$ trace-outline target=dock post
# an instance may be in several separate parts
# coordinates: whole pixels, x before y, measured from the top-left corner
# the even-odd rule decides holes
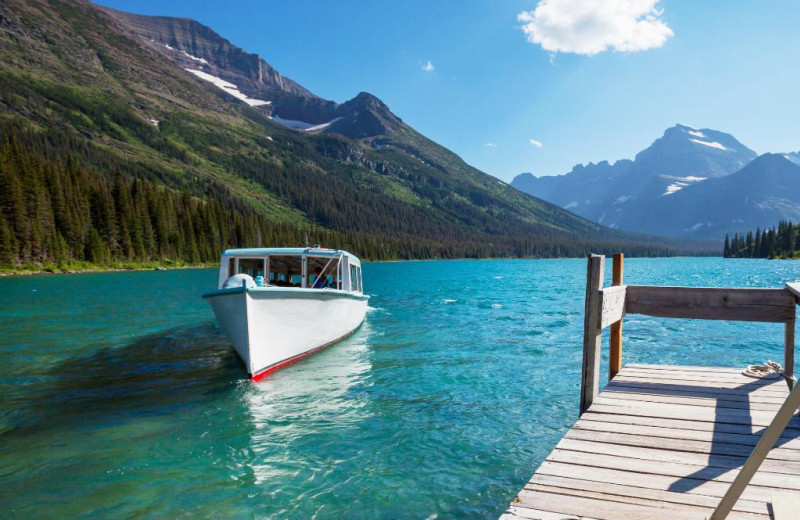
[[[603,285],[605,256],[590,254],[587,260],[587,276],[584,327],[580,414],[582,415],[591,405],[598,394],[599,384],[599,373],[601,357],[601,330],[599,320],[600,290]]]
[[[622,368],[622,320],[611,325],[610,334],[609,374],[609,381],[613,379]],[[624,261],[624,257],[623,253],[614,253],[613,259],[612,286],[619,286],[623,284]]]
[[[785,332],[784,373],[788,376],[787,380],[790,390],[793,386],[793,382],[790,378],[794,375],[794,361],[795,339],[795,319],[785,322]]]

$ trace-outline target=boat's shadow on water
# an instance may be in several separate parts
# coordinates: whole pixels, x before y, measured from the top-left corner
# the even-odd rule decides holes
[[[101,347],[90,355],[73,358],[54,367],[40,392],[22,399],[15,407],[18,411],[5,435],[78,423],[84,424],[99,421],[127,420],[133,417],[165,414],[206,403],[234,389],[247,376],[230,344],[212,323],[173,329],[138,339],[127,345],[119,347]]]

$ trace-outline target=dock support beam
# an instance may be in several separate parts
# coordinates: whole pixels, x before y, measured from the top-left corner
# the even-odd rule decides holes
[[[610,334],[609,374],[609,381],[613,379],[622,368],[622,320],[611,325]],[[614,253],[613,259],[612,286],[619,286],[623,284],[624,261],[624,257],[623,253]]]
[[[601,330],[599,321],[600,291],[602,287],[604,278],[604,255],[588,255],[583,346],[583,355],[580,410],[581,415],[589,408],[597,396],[599,388],[599,373],[601,357]]]
[[[788,376],[787,380],[790,390],[793,386],[793,382],[790,378],[794,375],[794,356],[795,334],[795,319],[785,322],[785,332],[784,373]]]

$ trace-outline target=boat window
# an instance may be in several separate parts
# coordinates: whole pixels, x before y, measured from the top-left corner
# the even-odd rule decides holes
[[[362,277],[361,268],[359,265],[358,270],[358,291],[363,293]]]
[[[358,290],[357,285],[357,269],[355,265],[350,265],[350,290],[352,291],[356,291]]]
[[[317,289],[332,288],[338,288],[337,274],[339,270],[339,264],[342,256],[307,256],[307,271],[308,279],[306,287]]]
[[[282,287],[302,287],[302,257],[298,255],[269,255],[269,284]]]
[[[229,260],[227,273],[226,274],[226,278],[233,275],[235,272],[235,257],[231,257]]]
[[[264,270],[264,259],[259,259],[239,258],[239,268],[238,273],[242,273],[247,274],[254,278],[258,276],[263,276]]]

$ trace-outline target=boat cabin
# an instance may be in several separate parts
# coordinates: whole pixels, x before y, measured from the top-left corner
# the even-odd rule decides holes
[[[319,248],[260,248],[256,249],[235,249],[227,250],[222,254],[219,277],[220,290],[230,277],[239,274],[246,274],[253,278],[257,287],[287,287],[313,289],[333,289],[363,294],[360,259],[345,251]]]

